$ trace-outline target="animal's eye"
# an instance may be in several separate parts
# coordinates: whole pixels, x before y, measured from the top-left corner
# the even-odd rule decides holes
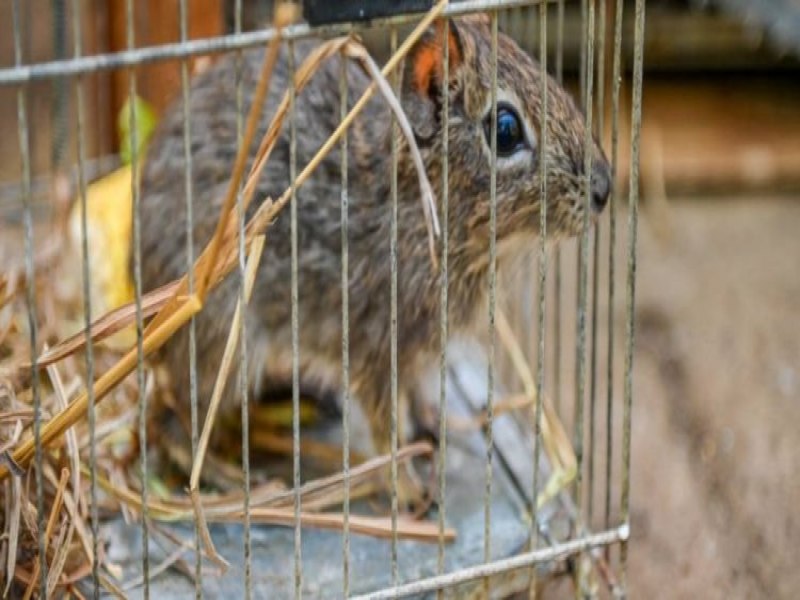
[[[520,118],[512,107],[501,103],[497,108],[497,152],[498,156],[509,156],[525,145],[523,127]],[[487,141],[491,141],[491,112],[489,116],[486,120],[485,131]]]

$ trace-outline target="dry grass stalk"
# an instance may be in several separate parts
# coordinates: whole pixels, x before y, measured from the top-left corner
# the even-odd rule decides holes
[[[14,475],[21,477],[25,473],[10,458],[8,454],[8,449],[16,445],[23,432],[24,428],[33,418],[33,411],[16,411],[4,417],[3,421],[14,422],[14,428],[7,442],[0,447],[0,457],[7,465],[12,470]]]
[[[244,479],[241,468],[237,467],[229,458],[225,459],[212,453],[207,453],[205,460],[207,467],[201,474],[201,483],[213,489],[225,492],[242,486]],[[191,473],[193,458],[190,448],[180,444],[175,444],[169,448],[169,459],[182,473]],[[251,450],[255,450],[255,446],[251,446]],[[278,481],[270,481],[277,485]]]
[[[341,490],[345,482],[344,474],[340,472],[308,483],[302,486],[300,490],[302,499],[312,501],[324,501],[329,494]],[[352,485],[358,485],[375,476],[379,470],[388,466],[391,460],[390,456],[382,455],[370,459],[351,469],[349,480]],[[427,442],[418,442],[401,447],[397,453],[398,464],[419,456],[431,456],[434,448]],[[276,495],[264,503],[275,506],[289,506],[293,501],[293,491],[289,491]]]
[[[221,497],[204,497],[199,494],[192,494],[190,503],[184,498],[161,500],[149,500],[147,506],[150,517],[157,520],[171,522],[191,520],[200,517],[211,522],[240,522],[244,516],[241,510],[243,495],[238,491]],[[263,494],[255,488],[251,494],[251,517],[254,521],[276,525],[292,525],[294,521],[294,512],[291,506],[294,495],[292,490],[275,493]],[[344,482],[344,475],[340,473],[306,483],[300,488],[301,498],[315,504],[315,508],[323,508],[332,505],[332,499],[339,498]],[[432,542],[438,540],[438,525],[406,518],[399,523],[398,534],[399,538]],[[353,531],[386,538],[392,535],[391,520],[384,517],[356,517],[351,515],[350,519],[358,518],[358,525],[353,525]],[[380,455],[351,470],[351,480],[355,486],[363,483],[369,478],[374,478],[389,465],[390,457]],[[102,489],[119,501],[141,511],[142,506],[140,493],[112,485],[108,479],[98,475],[98,483]],[[308,511],[301,513],[301,523],[306,526],[334,529],[341,528],[343,515],[336,513],[312,513]],[[400,449],[397,458],[400,463],[418,456],[429,455],[434,451],[428,442],[420,442]],[[209,557],[222,567],[228,563],[219,554],[209,553]],[[451,541],[456,537],[452,528],[445,531],[445,541]],[[203,540],[207,550],[214,548],[210,541],[210,534],[206,530],[209,540]]]
[[[346,48],[348,56],[359,61],[366,72],[370,75],[394,113],[398,124],[402,132],[410,142],[414,142],[415,137],[410,124],[391,86],[370,55],[362,45],[348,44]],[[428,230],[429,252],[434,269],[438,269],[438,262],[434,238],[440,236],[440,231],[433,191],[427,176],[422,158],[416,144],[410,143],[411,155],[417,171],[421,193],[420,198]]]
[[[191,295],[165,323],[150,336],[144,339],[144,354],[148,355],[161,346],[182,326],[193,316],[199,312],[201,305],[196,295]],[[40,439],[43,447],[48,446],[85,415],[88,403],[88,394],[84,392],[80,397],[42,426]],[[135,368],[138,362],[138,353],[135,346],[94,383],[95,398],[98,403]],[[21,468],[27,467],[35,451],[34,440],[30,437],[8,458]],[[6,478],[9,474],[8,468],[0,464],[0,481]]]
[[[147,506],[151,519],[169,522],[189,520],[193,517],[193,501],[184,497],[171,497],[166,499],[148,500]],[[243,498],[241,490],[221,495],[198,495],[204,513],[215,517],[236,512],[241,508]],[[317,501],[324,501],[327,494],[338,492],[344,483],[344,474],[338,473],[308,482],[299,488],[302,500]],[[251,493],[251,505],[279,508],[290,506],[294,493],[293,489],[276,491],[273,484],[267,484],[253,489]],[[377,456],[351,469],[351,480],[355,485],[372,478],[377,478],[381,470],[387,467],[391,460],[389,456]],[[98,475],[98,483],[110,496],[138,510],[142,508],[140,493],[113,484],[108,478]],[[428,442],[419,442],[402,447],[398,452],[397,457],[400,463],[417,457],[430,456],[434,450]],[[87,472],[87,467],[81,467]]]
[[[31,420],[34,418],[34,414],[33,410],[20,410],[18,411],[11,411],[0,415],[0,422],[14,422]],[[5,445],[0,447],[0,452],[4,452],[6,449]],[[12,441],[9,446],[14,444],[16,442]]]
[[[52,539],[53,531],[58,515],[60,514],[64,491],[66,487],[69,476],[69,469],[63,469],[61,475],[45,531],[45,551],[46,553],[49,540]],[[29,600],[33,594],[34,588],[38,585],[41,563],[38,559],[34,565],[33,573],[22,600]]]
[[[206,550],[215,562],[222,566],[228,566],[223,558],[217,553],[210,535],[202,508],[199,491],[200,474],[204,463],[207,447],[225,386],[227,382],[241,331],[242,303],[236,307],[211,399],[198,443],[197,451],[190,478],[190,493],[200,534]],[[247,261],[244,286],[244,302],[249,303],[256,274],[262,256],[265,239],[264,234],[255,238],[250,248]]]
[[[156,577],[167,570],[180,560],[185,553],[193,548],[192,542],[187,540],[181,543],[179,547],[149,571],[149,575],[151,579]],[[120,587],[121,591],[130,590],[144,584],[144,576],[140,575],[127,582],[123,583]]]
[[[577,473],[577,462],[572,445],[549,398],[544,394],[542,407],[541,440],[552,467],[552,473],[546,485],[537,498],[537,506],[540,507],[556,495],[574,479]],[[498,307],[496,315],[496,328],[498,336],[510,358],[515,371],[521,381],[531,409],[534,410],[538,401],[535,380],[531,372],[524,354],[502,309]]]
[[[77,505],[80,499],[80,463],[79,450],[75,428],[70,428],[66,433],[67,450],[71,465],[73,496],[74,501]],[[48,374],[53,386],[59,409],[65,409],[68,403],[62,380],[55,365],[51,365],[47,369]]]
[[[243,305],[237,304],[222,357],[222,363],[217,372],[217,376],[202,431],[198,442],[196,459],[192,471],[189,486],[193,494],[198,492],[200,480],[200,474],[211,434],[225,387],[228,379],[241,332],[242,311]],[[254,239],[248,254],[244,285],[244,300],[247,304],[253,291],[253,285],[264,248],[265,237],[261,235]]]
[[[93,553],[90,534],[82,517],[79,511],[79,505],[69,494],[64,497],[64,505],[69,521],[75,528],[81,548],[86,559],[87,564],[91,565],[93,561]],[[53,485],[57,485],[57,482],[54,470],[50,465],[45,465],[43,471],[46,479]]]
[[[7,596],[12,582],[12,575],[16,572],[19,541],[22,501],[23,503],[22,490],[22,481],[21,477],[13,477],[11,480],[6,482],[6,526],[8,530],[7,562],[6,567],[6,585],[4,591],[4,596]]]
[[[208,288],[209,274],[213,269],[221,240],[227,228],[246,160],[270,77],[276,60],[280,42],[280,29],[292,21],[278,22],[279,19],[293,16],[282,10],[275,12],[279,33],[271,42],[248,119],[245,137],[238,153],[225,202],[215,234],[201,257],[207,256],[206,261],[199,260],[195,265],[195,273],[198,283],[197,293],[188,297],[184,296],[189,278],[184,277],[177,286],[172,296],[156,315],[146,329],[143,343],[145,356],[160,347],[183,325],[200,310]],[[89,393],[85,393],[71,405],[42,427],[41,436],[42,445],[46,446],[80,418],[81,413],[85,413]],[[138,353],[135,346],[94,384],[95,403],[99,403],[109,391],[134,369],[138,361]],[[33,453],[33,440],[29,440],[14,453],[12,460],[20,466],[26,466]],[[8,470],[0,466],[0,481],[8,475]]]
[[[135,319],[135,303],[129,303],[105,314],[91,324],[90,329],[90,337],[95,343],[103,340],[131,325]],[[82,330],[64,340],[54,348],[44,351],[37,361],[37,365],[41,368],[49,366],[83,349],[86,344],[86,332]],[[159,312],[174,295],[179,281],[174,281],[147,294],[142,299],[142,314],[145,319]],[[28,370],[32,367],[29,362],[21,366],[20,370]]]
[[[55,589],[59,582],[69,554],[72,537],[74,534],[74,525],[64,517],[61,523],[60,532],[58,537],[53,545],[53,558],[48,572],[47,581],[47,597],[52,597]]]
[[[541,439],[553,470],[551,476],[544,489],[537,498],[537,504],[539,508],[566,488],[574,479],[577,473],[577,462],[572,445],[547,395],[543,399],[542,426]],[[525,389],[525,396],[515,397],[506,402],[506,411],[512,404],[519,408],[529,408],[535,410],[537,398],[533,375],[530,371],[527,361],[502,309],[498,308],[496,324],[498,334]],[[587,552],[589,570],[594,574],[593,566],[612,592],[618,587],[611,568],[603,555],[600,548]],[[583,529],[583,524],[577,523],[578,529]]]
[[[401,517],[397,521],[397,537],[401,539],[429,542],[438,541],[439,537],[438,525],[436,523]],[[352,532],[390,540],[393,534],[391,518],[387,517],[369,517],[350,514],[349,519],[349,527]],[[250,518],[252,522],[290,526],[294,526],[295,516],[293,509],[251,508]],[[300,520],[303,525],[317,528],[342,531],[344,515],[331,513],[310,513],[300,512]],[[240,522],[244,517],[243,513],[240,513],[219,518],[219,522]],[[451,542],[455,539],[455,531],[449,528],[444,531],[444,541]]]

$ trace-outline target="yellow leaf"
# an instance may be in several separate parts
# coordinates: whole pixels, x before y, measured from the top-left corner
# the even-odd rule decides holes
[[[87,189],[86,205],[91,285],[92,313],[96,316],[129,302],[133,297],[133,288],[129,273],[131,226],[131,167],[126,165],[90,184]],[[82,258],[81,231],[81,204],[78,200],[74,205],[70,218],[70,235],[78,256]],[[110,339],[111,345],[131,343],[132,331],[126,329]]]

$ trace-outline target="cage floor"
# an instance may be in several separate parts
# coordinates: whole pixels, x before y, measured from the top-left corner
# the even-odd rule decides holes
[[[477,431],[455,431],[448,435],[446,515],[447,525],[457,531],[457,539],[445,546],[446,573],[484,562],[484,548],[486,447],[483,432]],[[529,502],[522,490],[532,490],[532,449],[530,435],[510,413],[498,417],[494,423],[495,454],[491,506],[491,558],[497,559],[509,557],[526,549],[530,533]],[[294,532],[292,528],[253,524],[252,529],[252,590],[254,597],[291,598],[294,594]],[[302,534],[303,596],[317,598],[342,597],[343,582],[342,533],[304,528]],[[483,407],[487,391],[486,363],[477,349],[463,348],[451,354],[448,400],[451,414],[468,417]],[[243,597],[245,592],[243,530],[241,525],[212,524],[211,531],[216,549],[232,566],[221,576],[212,563],[201,580],[205,597]],[[350,589],[353,594],[370,592],[392,585],[391,540],[351,534]],[[123,580],[132,581],[142,574],[141,528],[138,523],[127,524],[119,517],[103,525],[102,539],[111,540],[108,550],[110,560],[124,569]],[[399,541],[397,551],[399,584],[437,575],[437,543]],[[150,595],[159,598],[182,598],[194,595],[194,583],[174,568],[150,577]],[[540,510],[539,520],[553,537],[564,539],[570,522],[559,497]],[[494,592],[504,596],[527,586],[530,570],[525,569],[498,578],[493,584]],[[172,549],[166,551],[150,537],[150,569],[163,562]],[[182,539],[193,540],[193,525],[170,526],[172,531]],[[482,584],[480,580],[448,591],[453,597],[462,597]],[[550,470],[543,456],[541,477],[544,482]],[[142,587],[129,591],[131,598],[142,597]],[[187,550],[184,559],[194,565],[193,550]],[[438,390],[438,374],[427,383]],[[354,505],[353,512],[363,514],[364,506]],[[427,517],[437,519],[435,512]]]

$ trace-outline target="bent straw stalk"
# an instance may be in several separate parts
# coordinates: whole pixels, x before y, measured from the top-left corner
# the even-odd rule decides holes
[[[159,312],[147,327],[143,341],[144,354],[148,355],[162,346],[177,330],[202,309],[204,296],[208,292],[208,288],[197,290],[203,294],[185,295],[188,280],[185,275],[180,281],[173,297]],[[195,276],[204,275],[200,280],[216,282],[233,266],[233,259],[224,263],[222,268],[218,269],[218,259],[228,222],[232,206],[222,212],[214,237],[194,264]],[[300,186],[306,181],[325,155],[338,143],[339,139],[378,89],[378,84],[373,81],[339,126],[296,179],[295,186]],[[79,420],[86,411],[88,404],[88,395],[85,391],[66,409],[42,426],[41,439],[43,447],[49,445]],[[100,402],[116,385],[134,369],[137,362],[137,353],[135,348],[130,351],[94,383],[94,395],[96,403]],[[414,44],[446,7],[448,0],[441,0],[421,21],[380,72],[385,76],[397,67]],[[274,203],[267,200],[262,204],[247,227],[247,243],[252,243],[253,237],[263,231],[271,220],[288,202],[292,190],[288,190]],[[7,458],[21,468],[26,467],[33,456],[34,444],[29,438]],[[9,476],[9,466],[0,465],[0,482]],[[237,189],[242,173],[235,171],[232,181]],[[240,149],[240,154],[245,152],[252,140],[245,139]],[[280,43],[280,34],[271,41],[271,46]],[[262,80],[270,74],[266,69],[262,73]],[[259,103],[254,101],[252,110],[257,110]],[[208,274],[214,274],[210,280]],[[265,68],[269,61],[265,60]]]

